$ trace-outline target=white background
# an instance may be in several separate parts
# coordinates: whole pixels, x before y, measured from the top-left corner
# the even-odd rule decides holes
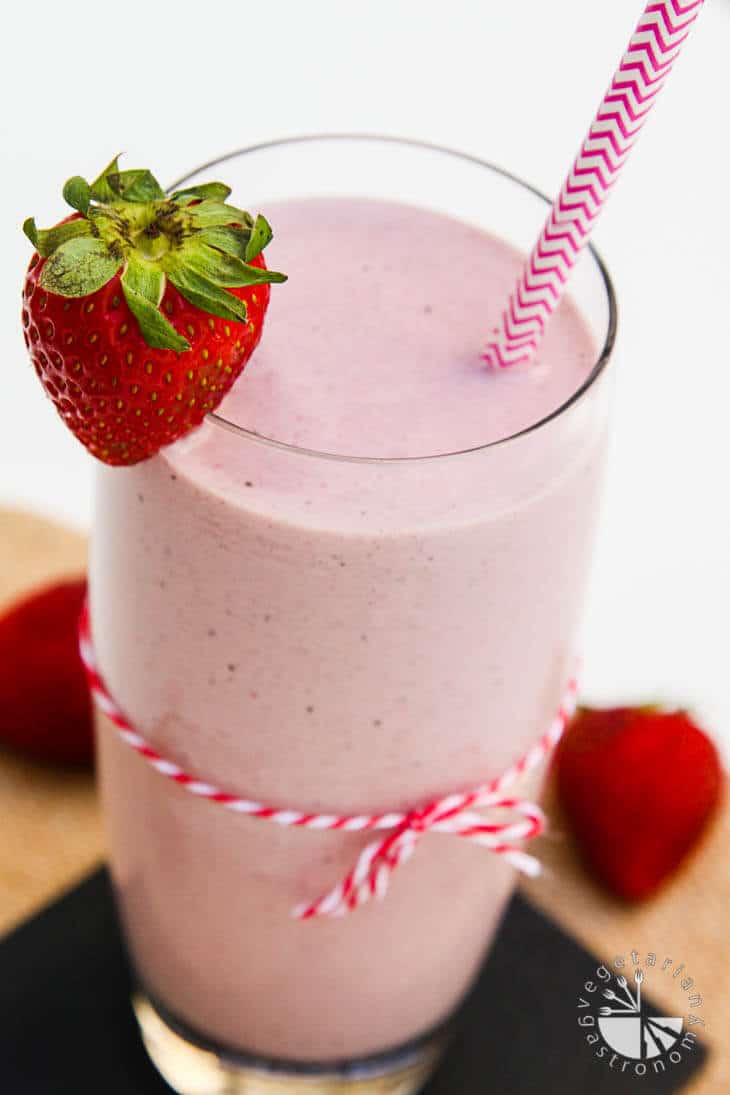
[[[555,193],[641,11],[641,0],[367,0],[295,0],[201,3],[60,4],[39,0],[9,6],[4,15],[0,104],[2,194],[0,291],[0,499],[88,526],[91,461],[55,417],[27,363],[19,324],[19,290],[30,251],[19,226],[29,213],[46,226],[62,215],[61,184],[71,173],[92,176],[116,151],[125,150],[127,166],[151,166],[163,183],[212,155],[262,139],[328,129],[367,130],[425,138],[481,155]],[[595,234],[617,284],[620,302],[619,384],[607,496],[586,623],[584,697],[609,702],[656,699],[688,704],[730,748],[730,690],[727,683],[730,534],[727,471],[730,454],[728,348],[728,138],[730,2],[709,0]]]

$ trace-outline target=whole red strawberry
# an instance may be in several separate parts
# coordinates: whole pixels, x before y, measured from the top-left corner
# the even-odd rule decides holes
[[[684,711],[669,712],[648,708],[580,709],[559,746],[555,763],[558,795],[584,857],[598,878],[617,894],[630,900],[648,897],[677,869],[701,835],[721,798],[723,779],[718,753],[710,740]]]
[[[271,283],[285,281],[284,275],[266,270],[261,252],[273,235],[267,222],[226,203],[231,189],[219,182],[179,190],[167,197],[148,170],[119,171],[116,158],[91,185],[77,176],[65,183],[64,199],[79,212],[48,231],[38,230],[30,218],[23,228],[36,249],[25,277],[22,315],[25,339],[36,373],[66,424],[92,454],[108,464],[133,464],[148,457],[194,428],[216,407],[241,372],[260,339]]]
[[[19,601],[0,618],[0,741],[41,758],[75,764],[90,762],[93,754],[92,710],[90,695],[78,650],[78,622],[86,592],[86,579],[64,581],[45,588]]]

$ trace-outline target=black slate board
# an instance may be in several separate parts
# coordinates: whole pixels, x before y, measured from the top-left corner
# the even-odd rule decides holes
[[[117,926],[107,873],[101,870],[0,941],[0,1095],[169,1095],[171,1089],[161,1080],[145,1055],[128,1001],[130,974]],[[456,1037],[438,1072],[422,1095],[532,1095],[537,1092],[564,1095],[651,1095],[679,1091],[707,1056],[701,1044],[665,1072],[638,1077],[609,1070],[604,1061],[596,1060],[577,1023],[577,1002],[582,986],[600,962],[518,894],[512,902],[495,945],[461,1017]]]

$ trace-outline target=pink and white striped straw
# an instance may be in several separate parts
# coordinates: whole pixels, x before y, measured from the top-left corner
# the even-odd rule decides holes
[[[654,103],[705,0],[654,0],[648,3],[593,122],[502,315],[501,327],[482,355],[492,367],[505,367],[533,359],[549,318],[559,303],[571,271]]]

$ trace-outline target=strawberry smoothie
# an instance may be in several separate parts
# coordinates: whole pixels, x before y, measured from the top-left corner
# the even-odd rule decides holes
[[[599,344],[569,297],[559,306],[534,365],[491,375],[477,356],[521,268],[519,252],[480,229],[423,208],[363,199],[315,198],[260,206],[276,229],[266,260],[290,278],[272,297],[262,343],[215,418],[151,460],[123,469],[99,467],[91,571],[91,606],[98,661],[116,700],[158,750],[201,778],[275,806],[346,813],[405,808],[499,774],[543,733],[556,710],[570,671],[589,560],[606,434],[606,378],[592,378]],[[198,801],[148,768],[100,719],[99,756],[113,873],[134,964],[151,995],[212,1042],[272,1058],[307,1061],[351,1059],[400,1045],[444,1021],[463,997],[488,947],[515,878],[498,856],[453,837],[429,834],[393,877],[388,897],[341,919],[295,922],[291,908],[332,888],[349,870],[368,837],[285,829]]]

